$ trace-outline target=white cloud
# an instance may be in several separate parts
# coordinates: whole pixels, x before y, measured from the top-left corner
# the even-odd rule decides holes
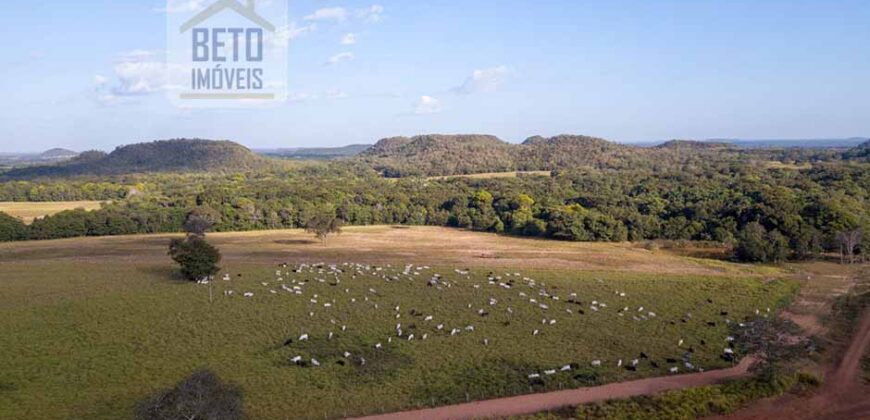
[[[384,17],[383,16],[385,10],[383,6],[375,4],[367,8],[361,9],[356,10],[356,16],[364,21],[368,23],[377,23],[382,21]]]
[[[348,97],[348,95],[343,91],[339,89],[332,89],[327,91],[326,91],[324,96],[328,99],[343,99]]]
[[[332,7],[330,8],[324,8],[317,10],[313,13],[309,15],[304,18],[305,20],[314,21],[330,21],[328,20],[339,22],[343,21],[347,19],[347,10],[341,7]]]
[[[197,11],[205,7],[206,0],[169,0],[166,7],[155,9],[155,11],[163,13],[185,13]]]
[[[342,37],[341,41],[341,45],[353,45],[357,43],[358,42],[358,38],[356,34],[354,33],[347,33]]]
[[[113,60],[113,73],[111,77],[99,74],[94,76],[94,91],[99,102],[108,105],[123,103],[125,98],[147,95],[164,91],[172,88],[169,83],[169,71],[180,72],[178,67],[167,66],[160,51],[135,50],[119,54]]]
[[[303,92],[296,93],[292,93],[288,94],[287,99],[288,102],[295,102],[293,103],[305,102],[318,99],[317,95],[309,93]]]
[[[421,96],[421,97],[415,106],[415,114],[420,115],[427,115],[440,113],[442,109],[441,101],[436,98],[429,96]]]
[[[347,61],[351,61],[355,59],[355,54],[348,52],[342,52],[331,57],[327,60],[326,65],[335,65]]]
[[[289,42],[293,41],[302,36],[312,33],[317,29],[317,25],[313,23],[305,26],[298,26],[296,22],[291,22],[289,25],[280,27],[276,29],[275,33],[266,36],[266,42],[270,47],[277,48],[286,48],[289,44]]]
[[[453,89],[454,93],[467,95],[477,93],[493,92],[498,90],[501,85],[505,82],[510,73],[510,69],[504,65],[492,68],[474,70],[471,76],[465,80],[463,84]]]

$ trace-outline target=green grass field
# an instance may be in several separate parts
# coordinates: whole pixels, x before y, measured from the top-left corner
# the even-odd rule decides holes
[[[246,410],[252,418],[331,418],[540,391],[667,374],[672,365],[685,371],[681,357],[691,346],[695,368],[714,369],[729,365],[721,359],[727,333],[726,318],[736,323],[785,302],[795,290],[795,283],[778,280],[764,282],[756,278],[614,272],[502,268],[492,270],[503,278],[490,285],[488,268],[474,266],[468,276],[455,273],[455,267],[443,266],[404,275],[404,263],[355,276],[345,272],[337,277],[328,270],[277,275],[275,263],[233,260],[224,265],[232,280],[217,280],[209,286],[181,282],[168,261],[130,258],[71,258],[63,255],[44,259],[4,260],[0,266],[0,418],[70,418],[113,419],[129,417],[137,401],[172,385],[196,369],[206,367],[244,389]],[[619,359],[626,363],[645,351],[659,367],[642,360],[635,373],[616,366]],[[319,360],[321,367],[299,367],[289,361],[294,356]],[[546,375],[543,371],[574,363],[572,371]],[[440,288],[426,286],[436,272],[444,275]],[[529,380],[531,373],[540,373],[544,383]],[[397,337],[396,323],[402,323],[403,337]],[[347,271],[342,260],[328,261]],[[309,341],[297,341],[301,334],[310,334]],[[602,360],[602,367],[591,367],[592,360]],[[513,281],[511,289],[497,285]],[[287,292],[297,286],[302,294]],[[453,327],[462,331],[451,337]]]

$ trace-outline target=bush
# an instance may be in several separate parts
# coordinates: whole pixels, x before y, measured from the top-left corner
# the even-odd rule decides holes
[[[609,418],[634,419],[662,418],[687,420],[715,415],[724,415],[734,412],[752,401],[780,395],[792,389],[801,381],[805,386],[808,379],[798,374],[763,376],[755,378],[733,381],[718,385],[706,386],[666,392],[657,395],[637,397],[626,400],[616,400],[577,407],[574,418],[589,419]]]
[[[237,387],[223,383],[212,371],[202,370],[194,373],[169,390],[161,392],[140,403],[136,409],[135,417],[139,420],[168,420],[187,419],[210,420],[236,420],[244,418],[241,390]]]
[[[175,262],[181,266],[181,271],[185,278],[194,281],[206,278],[217,273],[220,269],[217,265],[221,259],[221,255],[218,249],[208,243],[203,237],[196,235],[190,235],[185,239],[171,239],[169,254]]]
[[[0,242],[22,240],[27,238],[28,234],[28,227],[18,219],[0,211]]]

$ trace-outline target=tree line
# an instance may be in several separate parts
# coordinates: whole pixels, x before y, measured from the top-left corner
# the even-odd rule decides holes
[[[366,166],[353,162],[324,163],[295,169],[229,174],[156,174],[104,179],[99,183],[63,180],[40,183],[0,184],[0,191],[42,190],[65,191],[72,195],[101,194],[116,197],[123,190],[127,196],[94,211],[71,210],[38,220],[28,227],[8,216],[0,216],[0,237],[2,241],[183,231],[184,222],[193,211],[212,221],[214,231],[304,228],[326,210],[344,225],[396,224],[450,226],[482,231],[574,241],[704,240],[732,244],[738,258],[748,261],[778,261],[788,258],[808,258],[824,251],[849,251],[850,255],[867,255],[862,233],[870,229],[870,174],[865,165],[839,162],[818,163],[807,169],[771,168],[727,160],[703,165],[695,162],[667,167],[632,169],[581,169],[554,171],[550,177],[526,176],[515,178],[433,180],[424,178],[383,179]]]

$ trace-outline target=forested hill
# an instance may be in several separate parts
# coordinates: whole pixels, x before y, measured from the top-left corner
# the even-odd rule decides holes
[[[236,143],[228,141],[213,141],[197,139],[177,139],[135,144],[119,147],[109,154],[97,151],[86,152],[69,161],[54,165],[36,166],[10,170],[3,177],[18,179],[45,176],[107,175],[155,172],[228,172],[253,170],[268,167],[270,161],[256,155],[248,149]]]
[[[411,138],[400,137],[384,139],[360,155],[360,159],[388,177],[419,176],[436,176],[495,172],[557,170],[585,167],[620,169],[640,166],[653,168],[662,162],[677,162],[684,163],[708,159],[713,155],[724,153],[737,156],[739,151],[726,145],[686,141],[674,141],[655,148],[624,145],[594,137],[574,135],[564,135],[548,138],[538,136],[532,137],[520,144],[507,143],[494,136],[480,135],[424,135]]]
[[[413,138],[397,137],[385,139],[378,142],[371,148],[361,154],[361,159],[389,177],[412,175],[441,175],[464,174],[478,172],[497,172],[515,170],[512,146],[494,136],[484,135],[435,135],[419,135]]]
[[[423,135],[411,138],[399,137],[383,139],[356,158],[388,177],[459,175],[496,172],[572,170],[578,168],[613,169],[617,170],[630,169],[660,170],[667,168],[702,166],[713,163],[758,164],[763,166],[772,161],[787,163],[802,163],[841,160],[867,160],[868,147],[866,143],[853,149],[839,148],[781,148],[749,149],[722,142],[675,140],[653,147],[620,144],[594,137],[575,135],[564,135],[548,138],[534,136],[519,144],[512,144],[489,135]]]
[[[844,153],[843,157],[844,159],[861,161],[865,162],[870,163],[870,140],[869,140],[856,147]]]

